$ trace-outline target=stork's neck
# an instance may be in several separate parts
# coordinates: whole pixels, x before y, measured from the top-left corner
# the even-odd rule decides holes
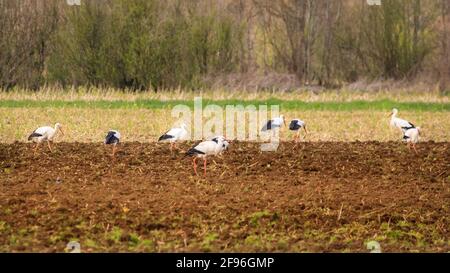
[[[224,140],[221,138],[217,138],[217,147],[220,147],[224,144]]]
[[[397,113],[394,112],[391,117],[391,121],[393,122],[397,117],[396,118]]]

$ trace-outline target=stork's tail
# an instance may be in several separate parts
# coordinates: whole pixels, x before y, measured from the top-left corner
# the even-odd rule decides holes
[[[199,154],[205,154],[205,153],[194,148],[189,149],[186,153],[185,156],[185,157],[189,156],[193,156]]]
[[[193,148],[189,149],[185,154],[185,157],[190,156],[195,156],[193,155],[197,154],[196,152],[197,150]]]
[[[161,136],[160,136],[158,140],[158,142],[161,141],[167,140],[173,138],[173,136],[165,134]]]
[[[31,141],[33,138],[42,136],[43,135],[34,132],[28,137],[28,141]]]

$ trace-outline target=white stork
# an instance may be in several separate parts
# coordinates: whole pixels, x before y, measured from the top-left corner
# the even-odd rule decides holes
[[[36,142],[36,145],[34,149],[34,153],[36,153],[38,147],[43,141],[47,141],[48,147],[51,153],[53,151],[52,150],[50,142],[53,142],[54,137],[56,136],[59,131],[63,135],[64,135],[61,124],[60,123],[56,123],[54,127],[46,126],[40,127],[35,130],[28,138],[29,142],[30,141]]]
[[[411,123],[410,122],[400,118],[397,118],[397,115],[398,111],[395,107],[390,114],[391,118],[390,123],[391,127],[395,127],[399,128],[402,132],[404,134],[408,129],[415,128],[415,126]]]
[[[420,131],[420,127],[414,127],[416,128],[411,128],[406,130],[404,134],[403,139],[407,144],[409,149],[413,148],[416,154],[418,154],[416,147],[416,144],[419,140]]]
[[[188,133],[186,129],[187,125],[183,123],[180,127],[175,127],[171,129],[161,136],[159,137],[158,141],[166,142],[170,142],[170,151],[172,152],[174,147],[176,148],[175,146],[177,141],[184,139]]]
[[[226,140],[224,140],[223,143],[223,151],[222,149],[221,153],[224,151],[228,150],[229,145],[230,143]]]
[[[367,249],[370,250],[370,253],[381,253],[382,251],[381,252],[381,247],[379,243],[380,242],[375,241],[371,241],[367,243]]]
[[[300,129],[303,128],[305,132],[305,138],[307,134],[308,133],[306,127],[306,123],[303,121],[299,119],[292,119],[289,125],[289,129],[292,131],[296,131],[296,133],[294,136],[294,141],[298,141],[300,137]]]
[[[284,124],[286,127],[286,123],[283,115],[280,115],[280,116],[268,121],[267,122],[263,127],[261,130],[263,132],[272,131],[274,134],[276,129],[281,128],[281,126]]]
[[[114,130],[109,130],[105,138],[104,144],[107,145],[112,145],[112,156],[114,157],[116,152],[117,146],[117,144],[119,144],[121,136],[121,135],[118,131]]]
[[[201,158],[203,159],[204,171],[204,176],[206,176],[206,168],[207,156],[217,155],[223,151],[225,146],[224,144],[226,140],[223,136],[219,136],[213,140],[209,140],[203,141],[193,147],[187,151],[186,155],[189,156],[194,156],[193,161],[193,165],[195,174],[198,175],[197,170],[197,166],[196,162],[197,158]]]
[[[215,137],[211,139],[213,141],[217,143],[218,143],[221,138],[222,142],[222,146],[220,148],[219,154],[221,154],[225,151],[228,150],[229,144],[230,144],[226,139],[224,136],[215,136]]]
[[[268,121],[267,122],[263,127],[261,130],[262,131],[267,131],[272,130],[276,128],[280,128],[283,124],[286,125],[286,123],[283,115],[280,115],[280,116]]]
[[[81,253],[81,246],[79,242],[75,241],[70,241],[66,246],[65,251],[71,253]]]

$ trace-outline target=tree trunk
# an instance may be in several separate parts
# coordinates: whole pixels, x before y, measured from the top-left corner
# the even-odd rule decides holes
[[[450,66],[449,39],[449,32],[448,28],[450,27],[447,22],[448,18],[448,14],[450,7],[448,0],[441,0],[441,5],[442,31],[441,40],[442,54],[439,89],[442,94],[448,91],[450,87]]]

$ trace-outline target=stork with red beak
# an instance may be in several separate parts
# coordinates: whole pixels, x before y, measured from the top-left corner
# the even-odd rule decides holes
[[[40,127],[35,130],[29,135],[28,140],[36,143],[36,145],[34,149],[34,153],[36,153],[39,146],[43,141],[47,141],[48,147],[51,153],[52,151],[51,144],[50,144],[56,136],[59,131],[63,136],[64,134],[62,129],[62,125],[60,123],[56,123],[54,127],[46,126]]]
[[[398,111],[395,107],[389,115],[391,118],[390,123],[391,127],[395,127],[401,130],[403,134],[407,131],[406,130],[413,128],[415,128],[415,126],[410,122],[403,119],[397,117]]]

